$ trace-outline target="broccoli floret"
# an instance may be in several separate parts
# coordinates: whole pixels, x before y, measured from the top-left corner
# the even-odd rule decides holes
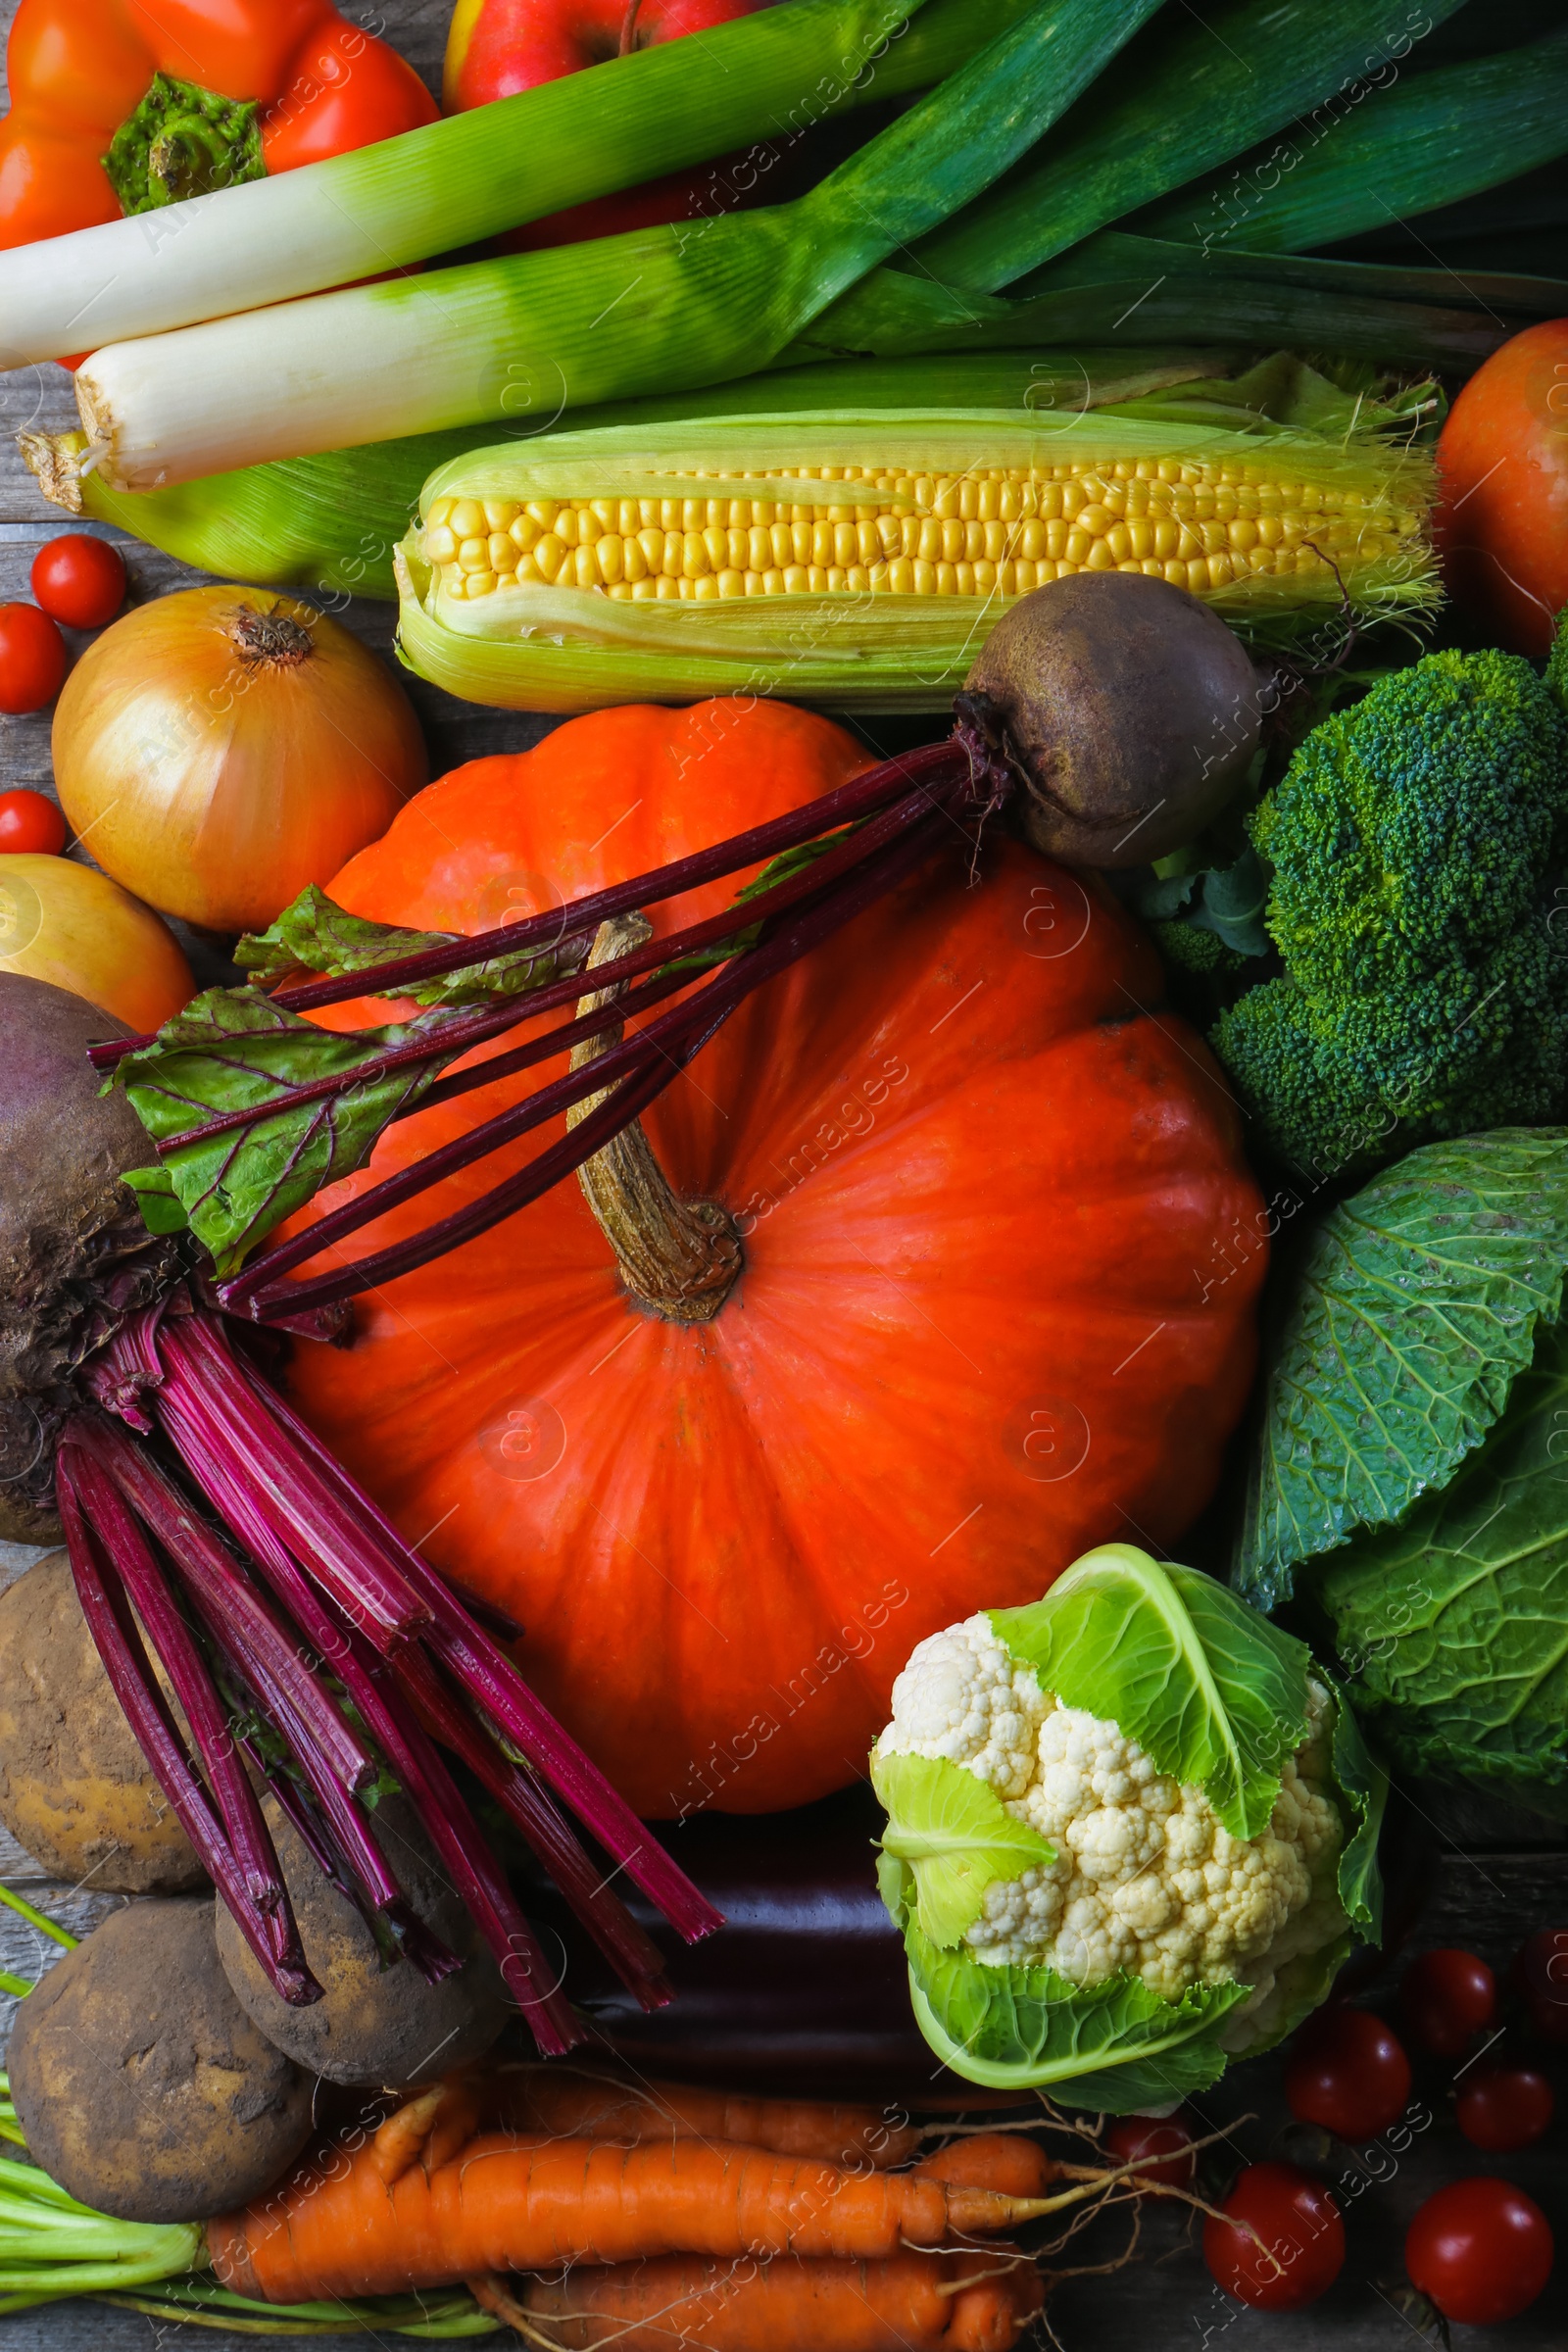
[[[1250,992],[1216,1024],[1211,1042],[1277,1150],[1326,1175],[1374,1163],[1424,1140],[1501,1125],[1550,1123],[1568,1108],[1568,904],[1553,901],[1568,841],[1568,714],[1526,660],[1490,652],[1435,655],[1382,680],[1359,706],[1318,726],[1251,818],[1252,840],[1275,868],[1265,919],[1288,973]]]
[[[1240,969],[1246,958],[1227,946],[1213,933],[1194,923],[1178,920],[1159,920],[1149,926],[1158,952],[1173,965],[1184,971],[1202,974]]]

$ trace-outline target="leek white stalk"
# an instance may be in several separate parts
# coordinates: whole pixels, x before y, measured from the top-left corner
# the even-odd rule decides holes
[[[827,305],[867,270],[970,201],[1038,138],[1157,6],[1159,0],[1045,0],[797,203],[351,289],[101,349],[76,376],[77,400],[91,446],[85,457],[116,490],[155,489],[241,466],[496,419],[536,431],[583,404],[719,382],[762,368]]]
[[[923,0],[795,0],[691,39],[662,44],[353,153],[151,212],[0,253],[0,367],[14,368],[313,294],[469,245],[533,219],[756,141],[789,141],[829,114],[933,83],[1027,12],[1030,0],[936,0],[911,24]]]

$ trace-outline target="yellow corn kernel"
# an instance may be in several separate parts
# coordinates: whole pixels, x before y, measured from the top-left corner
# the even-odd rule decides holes
[[[1322,573],[1331,559],[1342,570],[1385,558],[1424,529],[1419,508],[1391,508],[1385,496],[1270,475],[1266,457],[1242,463],[1170,460],[1062,461],[1044,467],[915,473],[883,466],[799,466],[742,470],[740,477],[769,491],[796,488],[798,498],[709,496],[724,469],[696,469],[667,476],[669,495],[527,501],[446,499],[433,503],[423,528],[424,555],[454,598],[553,581],[648,601],[853,594],[1005,599],[1085,569],[1144,572],[1204,594],[1268,574]]]
[[[451,530],[443,526],[427,528],[424,536],[423,549],[425,561],[434,567],[454,563],[458,554],[459,543]]]

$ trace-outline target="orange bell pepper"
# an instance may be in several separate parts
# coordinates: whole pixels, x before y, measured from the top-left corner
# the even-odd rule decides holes
[[[12,109],[0,126],[0,247],[10,247],[157,208],[220,186],[268,175],[385,139],[437,119],[437,109],[413,68],[384,43],[349,23],[328,0],[20,0],[7,51]]]

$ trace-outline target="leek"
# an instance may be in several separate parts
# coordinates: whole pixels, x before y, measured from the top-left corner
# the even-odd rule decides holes
[[[1030,0],[932,0],[912,24],[923,0],[797,0],[707,32],[700,41],[659,44],[484,108],[292,172],[0,254],[0,365],[16,367],[307,295],[468,246],[524,221],[754,141],[790,141],[827,115],[935,82],[1025,13]]]
[[[1299,115],[1348,103],[1346,93],[1363,92],[1370,116],[1384,103],[1378,77],[1394,78],[1414,38],[1406,29],[1380,43],[1378,13],[1360,0],[1224,0],[1218,7],[1167,12],[1128,48],[1113,77],[1043,142],[1039,158],[922,244],[914,259],[942,281],[995,292],[1066,250],[1097,229],[1222,163]],[[1418,19],[1424,32],[1453,13],[1463,0],[1423,0]]]
[[[990,628],[1011,601],[1008,591],[875,593],[855,582],[845,591],[740,594],[709,579],[707,601],[626,601],[615,593],[556,580],[465,595],[431,547],[454,501],[520,506],[651,499],[679,506],[671,491],[799,502],[818,468],[858,467],[853,509],[893,509],[897,492],[873,485],[871,472],[978,481],[993,467],[1039,483],[1143,461],[1241,469],[1225,479],[1277,481],[1281,500],[1309,492],[1311,515],[1293,543],[1307,543],[1339,504],[1364,517],[1342,559],[1223,579],[1207,597],[1232,624],[1270,643],[1337,617],[1347,599],[1363,618],[1425,612],[1438,603],[1434,561],[1424,524],[1434,490],[1430,456],[1367,432],[1267,429],[1237,401],[1250,432],[1182,416],[1179,390],[1153,413],[890,410],[844,400],[833,414],[750,415],[565,432],[455,460],[426,484],[418,525],[399,549],[401,657],[423,677],[470,701],[533,710],[573,711],[618,702],[683,702],[726,693],[765,694],[856,712],[940,710],[962,683]],[[1206,416],[1224,415],[1223,387],[1205,387]]]
[[[112,488],[155,488],[250,464],[522,415],[543,420],[593,401],[722,380],[764,367],[816,314],[877,263],[919,237],[994,180],[1095,77],[1159,0],[1042,0],[1042,4],[797,203],[329,294],[100,350],[75,379],[83,424]]]
[[[1156,237],[1197,242],[1207,253],[1233,237],[1252,252],[1292,252],[1344,240],[1488,189],[1568,152],[1568,27],[1520,48],[1433,71],[1405,81],[1339,121],[1294,125],[1262,151],[1239,157],[1221,180],[1181,191],[1128,224]]]
[[[416,512],[425,478],[457,457],[496,444],[496,427],[488,423],[220,473],[163,490],[126,494],[110,488],[99,469],[81,472],[86,435],[25,432],[19,437],[23,456],[47,498],[68,512],[123,528],[197,569],[258,585],[298,587],[396,601],[394,551]],[[1210,352],[1140,350],[1120,358],[1085,351],[1029,352],[983,362],[892,361],[875,375],[876,398],[890,406],[941,408],[1096,408],[1213,372],[1217,356]],[[829,410],[866,394],[868,376],[863,365],[802,366],[704,391],[620,403],[580,413],[581,426],[751,411]]]
[[[1216,245],[1203,254],[1187,244],[1106,230],[1038,273],[1022,296],[995,296],[944,285],[889,269],[879,270],[816,318],[780,358],[808,363],[838,357],[950,353],[1091,342],[1134,365],[1141,345],[1176,340],[1196,329],[1232,349],[1278,344],[1370,359],[1389,366],[1467,375],[1509,337],[1531,323],[1568,312],[1568,282],[1518,274],[1390,269],[1306,256],[1256,255]]]

